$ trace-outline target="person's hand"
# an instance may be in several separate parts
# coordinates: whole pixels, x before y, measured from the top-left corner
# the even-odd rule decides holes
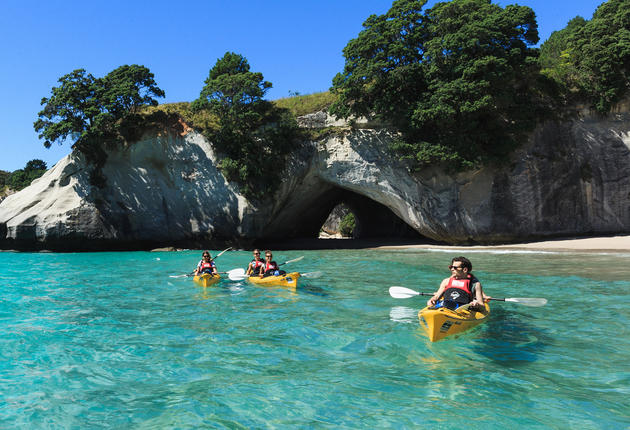
[[[479,311],[483,311],[485,308],[484,304],[482,301],[481,303],[475,299],[475,300],[472,301],[469,307],[471,309]]]
[[[436,302],[434,298],[433,297],[431,298],[427,301],[427,306],[430,307],[434,306]]]

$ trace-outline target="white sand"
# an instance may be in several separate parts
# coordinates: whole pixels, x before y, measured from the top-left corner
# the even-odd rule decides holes
[[[602,252],[630,252],[630,235],[626,236],[581,238],[554,240],[514,244],[486,246],[462,246],[428,245],[424,244],[416,245],[388,246],[377,247],[383,249],[454,249],[474,249],[478,250],[489,249],[511,249],[534,250],[570,251],[589,252],[593,251]]]

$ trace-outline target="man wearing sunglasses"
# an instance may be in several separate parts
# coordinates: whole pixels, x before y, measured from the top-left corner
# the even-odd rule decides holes
[[[483,309],[484,297],[482,287],[478,279],[472,273],[472,264],[466,257],[454,257],[449,268],[451,271],[451,276],[443,280],[439,288],[427,302],[427,306],[432,307],[446,307],[453,310],[463,305],[470,303],[469,308],[475,310]]]
[[[253,252],[253,260],[249,264],[246,273],[247,276],[255,275],[259,275],[262,268],[265,262],[261,259],[261,253],[259,249],[255,249]]]

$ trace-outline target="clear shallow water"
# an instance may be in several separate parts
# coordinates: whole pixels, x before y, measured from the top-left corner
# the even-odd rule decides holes
[[[305,272],[326,270],[320,279],[303,280],[296,291],[227,282],[203,290],[188,279],[172,279],[170,275],[190,272],[200,258],[200,252],[154,253],[0,254],[0,428],[426,428],[544,428],[617,429],[630,427],[630,255],[597,254],[452,252],[410,250],[276,251],[278,263],[304,254],[306,258],[285,268]],[[542,309],[494,301],[489,322],[459,337],[431,344],[421,333],[416,316],[425,299],[396,300],[388,296],[387,288],[395,284],[431,293],[447,273],[451,256],[468,255],[487,293],[496,297],[547,297],[551,302]],[[250,252],[229,252],[217,259],[220,271],[244,266],[250,260]]]

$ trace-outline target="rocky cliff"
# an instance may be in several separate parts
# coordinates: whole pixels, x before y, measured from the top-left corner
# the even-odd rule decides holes
[[[400,237],[435,240],[455,244],[524,241],[543,237],[630,232],[630,114],[627,110],[602,119],[584,115],[574,121],[542,123],[532,134],[528,143],[515,153],[508,165],[449,175],[433,167],[413,174],[385,149],[393,134],[365,123],[352,129],[348,127],[319,142],[311,142],[291,157],[282,186],[265,202],[250,202],[240,195],[237,186],[226,181],[217,168],[217,159],[210,143],[196,132],[147,133],[140,141],[109,154],[103,173],[108,180],[102,189],[89,185],[90,168],[80,156],[69,155],[28,187],[0,202],[0,248],[74,250],[101,249],[141,249],[165,245],[192,247],[228,242],[250,243],[258,239],[315,237],[333,208],[343,202],[354,211],[361,237]],[[334,121],[321,113],[300,119],[304,127],[327,127]]]

